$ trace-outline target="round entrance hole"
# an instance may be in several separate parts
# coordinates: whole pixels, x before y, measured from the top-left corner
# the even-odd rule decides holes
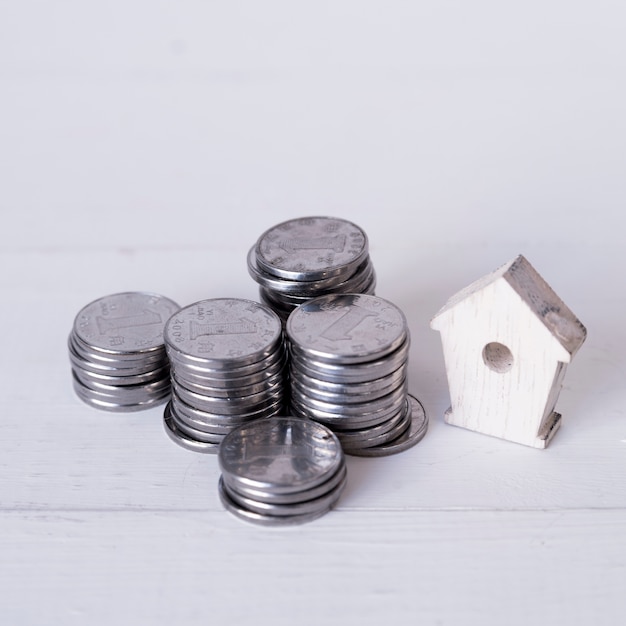
[[[497,342],[491,342],[484,347],[482,356],[485,363],[491,370],[500,373],[506,373],[512,368],[514,360],[512,353],[505,345]]]

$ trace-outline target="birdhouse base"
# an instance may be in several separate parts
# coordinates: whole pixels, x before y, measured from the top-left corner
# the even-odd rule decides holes
[[[495,436],[499,438],[536,448],[543,449],[547,447],[561,425],[561,413],[553,412],[545,422],[541,430],[538,434],[536,438],[530,441],[521,441],[507,436],[506,433],[502,435],[497,435],[492,432],[484,431],[469,427],[465,424],[455,421],[451,406],[445,413],[444,418],[446,423],[491,436]]]

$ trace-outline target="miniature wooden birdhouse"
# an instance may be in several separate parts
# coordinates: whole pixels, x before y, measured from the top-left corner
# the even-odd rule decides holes
[[[585,340],[587,330],[522,255],[499,269],[475,282],[452,297],[431,321],[431,327],[440,332],[451,399],[451,407],[444,418],[448,423],[537,448],[545,448],[559,427],[561,415],[554,410],[568,363]]]

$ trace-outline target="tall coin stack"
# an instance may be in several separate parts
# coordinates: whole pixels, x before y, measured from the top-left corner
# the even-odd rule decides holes
[[[105,296],[86,305],[76,316],[68,341],[69,354],[72,370],[74,389],[79,398],[91,406],[108,411],[127,412],[149,408],[166,400],[170,392],[169,365],[163,341],[163,330],[166,322],[180,307],[172,301],[158,294],[138,292],[128,292]]]
[[[273,311],[261,304],[247,300],[223,298],[200,301],[182,309],[167,322],[164,335],[167,351],[171,364],[172,397],[164,411],[164,422],[167,434],[178,444],[193,451],[216,453],[221,441],[232,429],[255,419],[268,417],[280,413],[284,406],[283,392],[286,360],[281,321]]]
[[[338,500],[346,484],[346,468],[345,459],[340,443],[330,430],[318,423],[294,417],[274,417],[239,427],[226,436],[220,448],[218,458],[222,473],[219,483],[219,495],[226,509],[241,519],[263,525],[292,525],[310,521],[319,517],[331,509]]]
[[[359,294],[324,295],[303,304],[289,316],[286,329],[291,354],[290,369],[291,401],[292,411],[297,415],[315,420],[330,427],[339,439],[346,453],[364,456],[381,456],[401,451],[418,442],[426,432],[427,422],[423,409],[417,400],[407,394],[407,368],[410,336],[405,316],[395,305],[379,297]]]
[[[268,305],[285,321],[294,308],[312,298],[326,294],[349,293],[360,293],[373,294],[375,287],[375,272],[369,256],[367,236],[361,228],[349,221],[332,217],[307,217],[285,221],[264,232],[248,253],[248,272],[258,284],[261,301]]]

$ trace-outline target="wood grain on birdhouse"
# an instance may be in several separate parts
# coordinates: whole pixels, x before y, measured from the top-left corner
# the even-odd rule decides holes
[[[444,417],[448,423],[537,448],[545,448],[560,426],[561,415],[556,412],[555,408],[567,366],[586,338],[586,329],[525,258],[521,255],[494,272],[476,281],[453,296],[431,321],[431,327],[440,332],[452,405]]]

